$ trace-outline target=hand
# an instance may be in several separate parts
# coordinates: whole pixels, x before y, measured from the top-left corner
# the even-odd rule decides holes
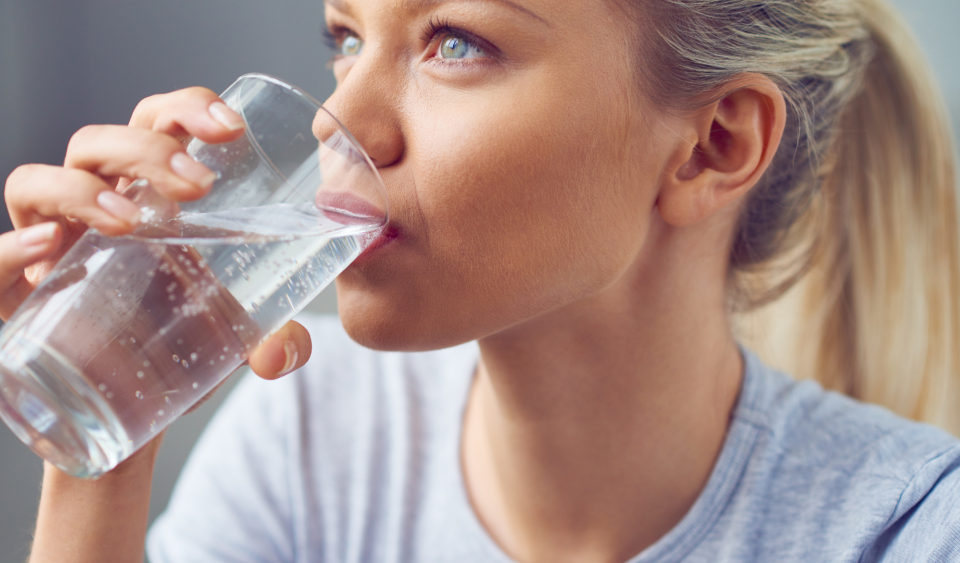
[[[191,88],[144,99],[136,108],[128,126],[98,125],[84,127],[71,138],[63,167],[33,164],[18,167],[7,180],[5,196],[15,231],[0,235],[0,318],[6,320],[89,225],[110,236],[130,233],[138,223],[139,211],[135,205],[115,191],[135,179],[147,179],[165,197],[178,201],[197,200],[208,191],[215,177],[213,172],[187,155],[180,139],[191,135],[209,143],[228,142],[242,135],[243,121],[211,91],[203,88]],[[300,324],[290,322],[251,353],[248,361],[254,372],[267,379],[274,379],[302,366],[311,354],[310,336]]]

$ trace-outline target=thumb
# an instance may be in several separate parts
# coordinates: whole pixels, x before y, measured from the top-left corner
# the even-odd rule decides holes
[[[312,351],[312,344],[309,334],[305,328],[298,323],[291,321],[272,335],[256,349],[251,354],[248,359],[249,365],[258,376],[268,380],[276,379],[293,371],[303,366],[309,358]]]

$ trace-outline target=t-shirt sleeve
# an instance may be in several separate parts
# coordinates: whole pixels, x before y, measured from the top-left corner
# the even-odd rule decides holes
[[[960,451],[956,446],[927,463],[906,488],[890,525],[878,540],[872,555],[868,553],[863,561],[934,563],[960,561]]]
[[[291,376],[277,381],[264,381],[248,373],[223,404],[195,446],[182,473],[166,510],[151,528],[146,545],[150,563],[229,562],[233,563],[260,562],[279,563],[293,561],[294,548],[290,486],[289,429],[285,426],[295,401],[289,394]]]

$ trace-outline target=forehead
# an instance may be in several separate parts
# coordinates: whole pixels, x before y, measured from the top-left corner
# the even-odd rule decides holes
[[[406,11],[415,11],[453,2],[464,3],[495,3],[536,19],[543,20],[532,8],[524,5],[524,0],[520,0],[516,1],[512,0],[395,0],[393,3],[394,7]],[[325,4],[341,11],[350,10],[349,0],[325,0]],[[536,3],[527,1],[526,4],[534,4]]]
[[[531,22],[548,27],[558,24],[562,24],[564,19],[571,18],[582,23],[597,15],[597,9],[603,9],[604,14],[610,14],[610,7],[619,7],[622,0],[324,0],[325,5],[347,15],[360,15],[356,12],[372,9],[393,13],[417,14],[431,11],[444,6],[473,7],[481,8],[486,6],[499,8],[522,20]]]

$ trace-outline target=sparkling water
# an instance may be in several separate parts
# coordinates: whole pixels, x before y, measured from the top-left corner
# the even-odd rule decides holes
[[[89,231],[65,256],[57,268],[23,304],[17,323],[5,325],[0,358],[1,369],[18,375],[0,378],[0,414],[21,438],[39,453],[76,476],[96,476],[108,470],[152,438],[242,364],[257,345],[296,314],[359,254],[381,222],[357,217],[325,217],[307,209],[280,206],[192,216],[185,213],[168,222],[139,230],[136,237],[108,237]]]

